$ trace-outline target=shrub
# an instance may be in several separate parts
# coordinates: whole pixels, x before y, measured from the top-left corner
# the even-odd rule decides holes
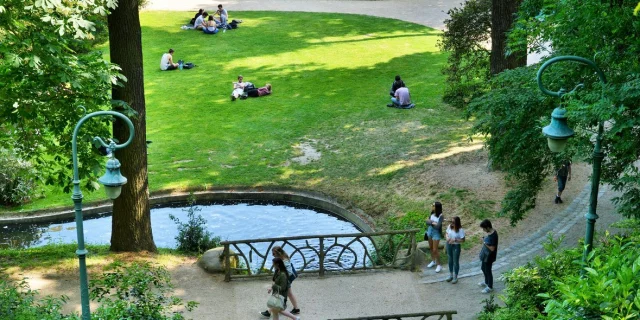
[[[640,319],[640,243],[634,239],[617,237],[608,241],[604,247],[595,249],[590,253],[587,265],[583,276],[577,273],[567,275],[561,279],[557,280],[555,296],[547,293],[541,294],[541,297],[547,298],[545,310],[552,319]]]
[[[214,237],[212,233],[206,229],[207,221],[199,215],[195,213],[202,210],[195,205],[195,198],[192,193],[189,198],[190,206],[187,210],[188,221],[186,223],[182,223],[178,218],[173,215],[169,216],[171,220],[175,222],[178,226],[178,236],[175,238],[178,243],[177,251],[187,253],[202,253],[209,249],[214,248],[219,246],[221,241],[219,237]]]
[[[185,319],[180,309],[191,311],[197,306],[198,302],[190,301],[185,304],[180,298],[168,295],[173,289],[168,271],[163,266],[153,266],[147,262],[136,262],[126,267],[116,261],[110,267],[114,271],[104,273],[99,279],[90,281],[91,292],[90,296],[101,304],[92,316],[96,319],[135,319],[174,320]]]
[[[30,200],[35,193],[36,184],[35,183],[36,172],[31,163],[18,158],[14,152],[8,149],[0,148],[0,204],[9,205],[20,205]]]
[[[24,279],[17,282],[4,278],[0,280],[0,319],[7,320],[30,319],[49,320],[80,319],[77,314],[67,315],[61,313],[62,306],[68,299],[65,295],[59,298],[49,297],[36,302],[35,297],[37,290],[31,290],[28,284]]]

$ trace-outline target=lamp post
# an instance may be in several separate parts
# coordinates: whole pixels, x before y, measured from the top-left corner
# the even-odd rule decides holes
[[[76,252],[79,262],[80,286],[82,313],[82,319],[87,320],[91,317],[90,312],[87,271],[86,266],[86,257],[87,251],[84,244],[83,219],[82,210],[82,200],[83,196],[80,190],[77,155],[77,138],[78,132],[83,123],[93,117],[108,116],[114,116],[123,120],[128,124],[129,130],[129,138],[124,144],[116,144],[112,139],[108,145],[99,137],[94,137],[93,141],[99,144],[107,149],[109,158],[106,165],[107,171],[99,180],[105,187],[106,194],[110,199],[114,199],[119,196],[122,185],[126,184],[127,179],[120,174],[120,162],[112,155],[115,150],[126,147],[133,140],[134,132],[133,124],[127,117],[120,113],[112,111],[100,111],[86,115],[77,123],[73,132],[72,143],[73,175],[73,189],[72,198],[74,203],[78,245],[78,249]]]
[[[588,213],[585,215],[586,221],[585,247],[582,261],[586,263],[588,255],[592,248],[595,222],[598,217],[596,212],[601,166],[604,154],[601,150],[601,143],[604,130],[604,121],[599,120],[594,149],[591,180],[591,190]],[[566,144],[566,140],[573,135],[573,131],[567,126],[564,108],[558,107],[553,111],[551,124],[542,129],[544,135],[548,138],[551,151],[556,152],[561,152],[564,148]],[[566,61],[571,61],[586,64],[594,70],[603,84],[607,83],[606,77],[600,68],[592,61],[581,57],[573,56],[559,56],[549,60],[542,65],[537,74],[537,82],[539,87],[542,92],[548,95],[560,98],[567,93],[564,89],[554,92],[547,90],[542,83],[542,75],[544,70],[551,65],[557,62]],[[582,86],[580,85],[571,92]]]

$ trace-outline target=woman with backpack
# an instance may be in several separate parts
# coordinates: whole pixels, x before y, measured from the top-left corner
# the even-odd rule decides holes
[[[289,284],[289,288],[287,294],[287,299],[292,302],[293,308],[290,312],[284,311],[280,313],[292,319],[300,319],[294,316],[300,313],[300,310],[297,305],[297,301],[291,289],[292,282],[297,278],[297,272],[292,264],[288,255],[280,246],[274,246],[272,249],[272,254],[274,258],[278,258],[282,260],[286,269],[288,276]],[[268,310],[260,313],[265,317],[269,317],[271,314]]]

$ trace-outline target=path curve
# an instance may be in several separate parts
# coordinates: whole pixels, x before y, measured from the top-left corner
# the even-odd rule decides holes
[[[390,18],[407,21],[442,30],[444,26],[444,20],[448,17],[447,10],[459,5],[461,1],[441,0],[404,0],[390,1],[386,0],[378,1],[356,0],[242,0],[220,1],[184,0],[178,2],[171,0],[150,0],[143,10],[155,10],[196,11],[200,8],[211,11],[220,3],[230,12],[230,16],[234,17],[234,11],[291,11],[359,14]]]

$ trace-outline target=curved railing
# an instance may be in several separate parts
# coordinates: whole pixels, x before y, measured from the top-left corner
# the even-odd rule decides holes
[[[275,246],[281,246],[289,255],[297,273],[316,273],[323,277],[327,272],[353,272],[371,269],[392,268],[415,268],[416,240],[416,234],[419,229],[366,233],[320,235],[227,241],[220,243],[224,246],[225,272],[225,281],[229,281],[233,278],[261,277],[271,275],[271,261],[270,257],[271,249]],[[237,258],[238,263],[232,268],[231,257]]]
[[[330,319],[328,320],[409,320],[407,319],[423,320],[427,319],[431,317],[437,317],[438,320],[444,319],[451,320],[453,319],[452,315],[457,313],[457,311],[438,311],[434,312],[418,313],[405,314],[401,314],[378,316],[373,316],[352,318]]]

